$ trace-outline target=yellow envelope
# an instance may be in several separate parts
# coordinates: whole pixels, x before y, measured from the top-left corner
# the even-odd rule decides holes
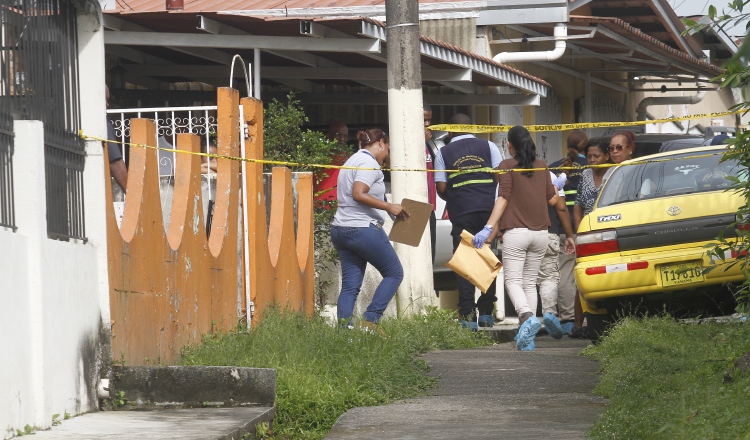
[[[497,276],[502,266],[501,262],[498,259],[487,244],[478,249],[473,246],[472,240],[474,236],[463,229],[461,236],[462,239],[450,261],[446,263],[446,266],[469,281],[484,293],[485,293]]]

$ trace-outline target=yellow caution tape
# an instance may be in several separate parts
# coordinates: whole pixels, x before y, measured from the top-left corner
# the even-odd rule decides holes
[[[573,130],[591,128],[626,127],[630,127],[658,123],[665,123],[686,120],[708,118],[731,115],[743,112],[740,110],[732,111],[696,114],[678,117],[642,121],[622,122],[596,122],[557,124],[539,125],[523,125],[530,132],[541,132]],[[507,132],[513,127],[508,125],[442,124],[438,124],[427,128],[438,131],[446,131],[456,133],[490,133]]]
[[[345,170],[366,170],[370,171],[377,170],[391,172],[424,172],[431,173],[442,172],[451,173],[466,172],[466,170],[444,170],[424,169],[390,168],[358,167],[341,165],[300,163],[287,161],[276,161],[261,159],[244,158],[217,154],[197,152],[165,148],[129,142],[108,139],[84,134],[83,130],[79,130],[79,137],[85,140],[95,140],[104,142],[169,152],[213,158],[268,165],[286,166],[294,168],[340,169]],[[631,162],[619,164],[609,163],[597,165],[570,166],[566,167],[562,166],[550,168],[520,168],[501,170],[495,169],[481,171],[494,174],[504,174],[510,172],[519,172],[559,170],[563,171],[572,170],[607,168],[618,166],[636,165],[644,163],[655,163],[676,160],[676,158],[662,158],[664,159],[637,160]],[[683,157],[679,159],[700,158],[723,154],[723,150],[714,152]]]

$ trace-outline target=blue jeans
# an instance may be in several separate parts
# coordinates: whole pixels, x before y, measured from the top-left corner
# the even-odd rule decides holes
[[[339,320],[349,320],[353,314],[354,306],[362,284],[367,263],[375,267],[384,278],[375,291],[373,298],[364,315],[366,320],[374,323],[378,322],[395,293],[403,278],[403,268],[394,250],[381,226],[372,224],[368,227],[353,227],[331,226],[331,237],[333,245],[338,252],[342,271],[342,288],[338,299],[337,312]]]

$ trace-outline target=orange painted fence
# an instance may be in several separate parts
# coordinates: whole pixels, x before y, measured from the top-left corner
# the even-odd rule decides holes
[[[170,225],[166,233],[163,225],[156,150],[132,146],[131,151],[126,202],[121,227],[117,225],[112,200],[111,184],[107,178],[107,215],[112,351],[113,360],[123,359],[128,365],[174,364],[185,345],[200,342],[203,333],[231,330],[246,314],[245,282],[249,283],[251,300],[255,306],[256,316],[267,306],[276,304],[311,313],[314,307],[312,176],[306,173],[298,176],[297,233],[295,238],[291,172],[288,168],[275,168],[273,172],[270,227],[267,228],[262,165],[248,163],[245,177],[248,191],[247,206],[242,206],[240,162],[219,158],[215,201],[210,238],[206,238],[201,189],[200,156],[179,155],[176,165]],[[244,141],[247,158],[263,158],[262,124],[263,118],[262,102],[251,98],[240,99],[236,89],[222,88],[217,91],[218,154],[240,157],[240,104],[244,112],[248,136]],[[134,118],[131,122],[131,143],[156,145],[154,121]],[[247,209],[250,276],[246,281],[238,224],[241,209]],[[199,138],[191,134],[179,134],[177,140],[177,150],[199,151]]]

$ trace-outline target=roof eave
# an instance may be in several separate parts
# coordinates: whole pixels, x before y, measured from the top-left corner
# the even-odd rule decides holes
[[[440,60],[450,64],[470,69],[525,92],[536,94],[546,98],[550,86],[547,82],[482,56],[474,54],[457,47],[422,36],[420,36],[420,53],[425,56]],[[364,18],[362,22],[362,35],[381,40],[387,42],[385,26],[375,20]]]

